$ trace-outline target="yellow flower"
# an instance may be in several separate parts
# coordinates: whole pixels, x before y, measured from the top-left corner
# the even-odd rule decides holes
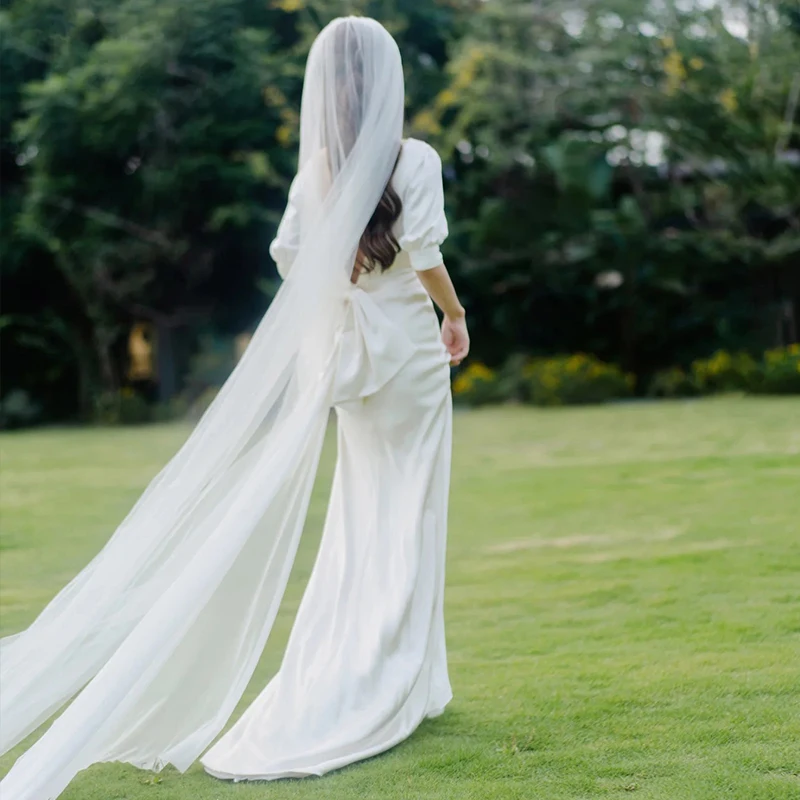
[[[431,110],[424,109],[415,115],[412,121],[412,125],[415,129],[427,134],[436,135],[441,132],[441,125]]]
[[[284,147],[288,147],[292,137],[292,129],[286,124],[282,124],[277,128],[275,137],[280,146]]]
[[[494,371],[489,368],[480,362],[474,362],[468,366],[466,372],[473,378],[490,381],[494,379],[495,375]]]
[[[286,97],[281,90],[273,86],[266,86],[262,91],[263,98],[266,105],[277,108],[285,106],[288,102]]]
[[[437,108],[441,109],[445,109],[455,104],[457,100],[457,94],[451,89],[445,89],[438,94],[435,101]]]
[[[698,71],[704,68],[704,62],[702,58],[696,57],[692,57],[689,61],[689,65],[693,70]]]
[[[455,92],[468,88],[474,81],[477,75],[478,65],[483,61],[484,55],[482,50],[478,47],[472,47],[463,58],[458,61],[455,66],[456,71],[452,86]]]
[[[718,99],[721,105],[730,113],[734,113],[739,107],[737,96],[733,89],[727,88],[718,95]]]
[[[682,55],[676,50],[671,50],[662,63],[663,70],[667,77],[667,94],[673,95],[679,89],[683,82],[687,78],[688,73],[684,65]]]
[[[273,0],[272,7],[279,9],[287,13],[295,12],[303,8],[305,4],[303,0]]]
[[[454,394],[462,394],[467,392],[471,389],[472,383],[468,375],[462,373],[454,379],[452,387]]]
[[[688,76],[685,68],[681,54],[676,51],[672,51],[664,60],[663,67],[666,74],[671,77],[681,80]]]
[[[452,388],[454,394],[459,395],[471,392],[476,388],[476,383],[491,383],[495,378],[495,372],[485,365],[479,362],[473,362],[458,374],[453,381]]]
[[[729,369],[733,366],[733,359],[731,355],[725,351],[716,351],[708,363],[709,370],[713,373],[717,373],[725,371]]]

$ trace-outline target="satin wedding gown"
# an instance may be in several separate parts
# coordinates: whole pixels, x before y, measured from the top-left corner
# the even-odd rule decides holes
[[[448,360],[432,305],[415,272],[442,264],[439,246],[447,235],[439,158],[429,146],[413,139],[405,141],[392,182],[404,206],[395,231],[402,250],[389,270],[362,275],[354,292],[357,302],[373,304],[387,322],[371,348],[407,346],[408,362],[379,390],[370,394],[368,383],[374,379],[371,369],[353,368],[347,340],[343,342],[336,388],[338,456],[329,508],[319,553],[295,622],[280,671],[231,729],[201,760],[207,771],[217,777],[238,780],[267,779],[323,773],[381,752],[408,737],[424,718],[440,714],[451,697],[446,660],[443,614],[444,567],[451,438],[451,409]],[[271,252],[284,275],[293,260],[297,196],[294,191]]]
[[[261,321],[242,359],[184,445],[151,483],[96,557],[60,591],[26,630],[0,640],[0,752],[7,752],[60,710],[64,710],[0,781],[1,800],[53,800],[83,768],[114,760],[157,771],[170,763],[183,772],[207,749],[202,765],[216,777],[242,781],[319,774],[383,751],[408,736],[424,718],[440,713],[451,697],[446,664],[442,602],[451,432],[449,368],[434,309],[415,272],[441,264],[439,246],[446,235],[440,162],[434,150],[417,140],[402,141],[404,102],[403,69],[397,44],[378,22],[363,18],[341,18],[325,26],[310,50],[303,90],[297,175],[272,253],[285,280]],[[246,688],[272,629],[301,536],[331,407],[338,415],[338,461],[322,542],[280,671],[237,723],[212,748]],[[358,245],[390,179],[404,206],[394,232],[402,249],[389,269],[350,280]]]

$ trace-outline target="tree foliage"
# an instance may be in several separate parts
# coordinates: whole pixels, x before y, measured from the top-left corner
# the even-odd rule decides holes
[[[444,154],[452,235],[445,255],[471,311],[477,353],[494,363],[517,349],[537,355],[585,349],[640,374],[725,347],[735,350],[782,342],[795,335],[800,239],[796,112],[800,73],[796,69],[800,22],[795,10],[779,3],[584,2],[501,0],[271,0],[256,4],[245,0],[11,0],[0,13],[0,116],[2,184],[3,393],[23,387],[52,416],[88,411],[96,394],[115,390],[125,378],[125,335],[133,321],[151,321],[165,344],[177,329],[196,340],[203,328],[239,333],[262,314],[275,282],[267,251],[294,167],[303,65],[311,42],[324,23],[346,12],[379,18],[398,39],[406,68],[409,134],[432,140]]]
[[[541,351],[589,349],[641,374],[676,361],[686,362],[717,347],[756,347],[772,339],[796,335],[789,324],[778,332],[779,317],[792,307],[796,320],[800,247],[798,137],[794,113],[800,73],[785,68],[796,61],[799,38],[775,4],[642,3],[620,0],[599,4],[503,0],[487,4],[456,48],[450,64],[451,82],[434,103],[429,128],[455,154],[450,196],[457,227],[450,254],[459,264],[483,338],[492,342],[487,357],[499,360],[510,347]]]

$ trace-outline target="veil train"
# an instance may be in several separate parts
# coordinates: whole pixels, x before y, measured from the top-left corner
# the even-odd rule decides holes
[[[349,282],[358,243],[392,173],[402,138],[404,95],[402,66],[396,43],[377,21],[346,17],[325,27],[309,54],[301,111],[301,140],[297,180],[304,184],[299,250],[287,278],[261,322],[243,358],[183,447],[155,478],[97,557],[52,600],[27,630],[3,640],[0,646],[0,750],[5,753],[75,697],[65,711],[14,765],[0,785],[3,800],[42,800],[58,796],[77,772],[99,761],[123,761],[156,771],[169,762],[184,771],[220,732],[246,687],[272,627],[301,535],[338,374],[371,371],[364,385],[379,389],[408,359],[408,345],[367,296]],[[341,341],[355,335],[354,356],[343,365]]]

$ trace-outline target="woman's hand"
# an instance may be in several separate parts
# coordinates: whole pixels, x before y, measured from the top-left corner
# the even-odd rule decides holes
[[[465,316],[465,311],[458,298],[447,270],[443,263],[435,267],[417,272],[418,277],[428,294],[441,310],[444,316],[441,333],[443,342],[450,356],[450,364],[455,367],[466,357],[469,351],[469,336]]]
[[[468,355],[470,343],[465,315],[462,313],[461,315],[454,317],[445,316],[442,324],[442,340],[450,356],[450,362],[451,366],[457,366]]]

